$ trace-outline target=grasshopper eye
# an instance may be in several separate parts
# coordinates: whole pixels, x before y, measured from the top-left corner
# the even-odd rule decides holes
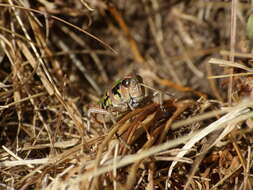
[[[121,84],[125,87],[128,87],[129,86],[131,81],[130,80],[132,79],[124,79]]]

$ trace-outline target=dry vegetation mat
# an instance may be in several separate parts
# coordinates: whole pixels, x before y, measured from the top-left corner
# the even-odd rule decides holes
[[[1,0],[0,6],[0,189],[17,190],[62,190],[107,189],[122,190],[139,189],[154,190],[159,189],[182,190],[253,190],[253,76],[253,12],[253,2],[249,0],[142,0],[138,1],[132,0],[74,0],[70,1],[56,0]]]

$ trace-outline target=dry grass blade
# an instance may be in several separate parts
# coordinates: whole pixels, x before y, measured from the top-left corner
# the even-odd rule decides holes
[[[252,17],[251,2],[234,0],[225,2],[208,0],[171,1],[161,0],[124,1],[106,2],[102,0],[80,1],[41,0],[39,1],[9,0],[0,2],[0,166],[0,189],[21,190],[55,190],[106,189],[121,190],[130,189],[142,190],[169,189],[199,190],[210,189],[236,189],[251,190],[253,186],[252,170],[253,114],[252,40],[247,35]]]
[[[225,128],[221,135],[220,136],[209,148],[210,148],[216,144],[236,126],[236,122],[237,123],[246,119],[245,118],[241,116],[248,113],[247,118],[251,118],[253,116],[253,112],[250,112],[250,107],[252,106],[251,101],[252,103],[251,99],[246,99],[248,100],[245,100],[240,104],[233,108],[231,112],[223,116],[219,119],[204,129],[199,132],[188,142],[182,147],[183,151],[180,152],[177,156],[177,157],[181,157],[185,155],[194,145],[196,143],[206,136],[215,131],[220,129]],[[177,162],[175,161],[174,161],[171,166],[167,177],[171,177],[172,172]],[[233,128],[227,128],[226,125],[230,123],[234,125],[232,125]]]
[[[102,44],[106,47],[113,51],[114,53],[118,53],[116,51],[107,44],[101,40],[97,37],[82,29],[78,27],[77,26],[65,21],[66,20],[64,20],[52,15],[49,15],[47,13],[33,9],[28,8],[20,6],[14,5],[12,3],[12,5],[0,3],[0,6],[3,7],[11,7],[21,9],[28,11],[34,12],[37,13],[44,15],[47,15],[47,16],[64,23],[65,24],[74,28],[84,33],[90,37],[96,40]]]

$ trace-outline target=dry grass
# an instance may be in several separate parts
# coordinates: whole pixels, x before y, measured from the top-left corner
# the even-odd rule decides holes
[[[250,14],[252,2],[235,0],[230,1],[194,0],[187,1],[171,0],[114,1],[109,3],[100,0],[50,1],[9,0],[0,2],[0,148],[0,189],[20,190],[41,189],[51,190],[108,189],[148,189],[174,189],[195,190],[234,189],[249,190],[253,189],[253,162],[252,149],[253,119],[252,44],[247,35],[250,25],[247,21]],[[105,89],[113,84],[115,80],[132,73],[139,73],[143,78],[145,84],[165,92],[162,110],[156,99],[151,99],[139,108],[119,115],[114,123],[108,118],[97,114],[92,117],[90,131],[87,130],[87,110],[98,101]],[[172,93],[172,97],[165,94]]]

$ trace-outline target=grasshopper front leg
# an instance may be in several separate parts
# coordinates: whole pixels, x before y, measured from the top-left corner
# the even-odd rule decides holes
[[[87,128],[88,132],[90,131],[91,121],[91,117],[93,113],[97,114],[101,114],[110,116],[110,118],[112,121],[114,125],[116,123],[115,118],[114,118],[112,113],[111,112],[101,108],[92,107],[90,108],[89,109],[87,113]]]

